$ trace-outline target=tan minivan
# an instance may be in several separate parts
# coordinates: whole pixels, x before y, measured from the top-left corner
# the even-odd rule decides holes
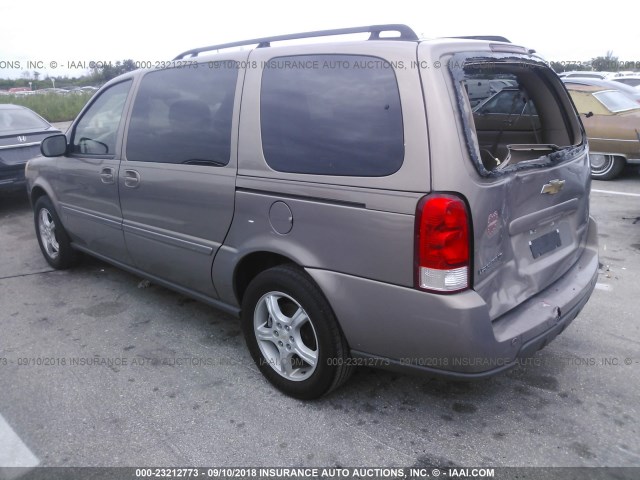
[[[354,366],[363,365],[462,379],[482,378],[506,370],[552,341],[578,315],[590,296],[598,274],[597,227],[589,215],[590,180],[586,136],[562,80],[532,51],[497,37],[421,40],[405,25],[380,25],[250,40],[189,50],[161,68],[128,73],[105,84],[84,109],[66,134],[44,139],[41,157],[30,161],[26,171],[38,238],[45,258],[54,268],[69,268],[79,250],[238,316],[252,357],[268,381],[287,394],[300,398],[317,398],[343,383]],[[501,119],[472,110],[467,85],[487,81],[517,90]],[[365,38],[312,43],[295,40],[364,33]]]

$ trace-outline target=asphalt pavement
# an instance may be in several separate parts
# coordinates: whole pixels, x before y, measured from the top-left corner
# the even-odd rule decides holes
[[[583,312],[563,334],[534,357],[534,362],[485,381],[466,384],[401,375],[361,368],[344,387],[319,401],[301,402],[282,395],[266,382],[252,363],[235,318],[88,257],[70,271],[53,271],[41,256],[35,236],[31,209],[25,194],[0,197],[0,467],[16,464],[27,466],[427,466],[640,466],[639,422],[640,338],[637,283],[640,276],[640,174],[631,170],[617,181],[592,183],[591,211],[599,223],[601,267],[597,288]]]

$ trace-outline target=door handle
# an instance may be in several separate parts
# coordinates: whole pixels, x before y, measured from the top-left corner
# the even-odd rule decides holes
[[[106,167],[101,170],[100,175],[100,176],[102,183],[108,184],[112,184],[115,182],[114,177],[115,173],[115,169],[114,169],[110,167]]]
[[[131,188],[138,188],[140,181],[140,175],[137,171],[133,170],[124,170],[124,186]]]

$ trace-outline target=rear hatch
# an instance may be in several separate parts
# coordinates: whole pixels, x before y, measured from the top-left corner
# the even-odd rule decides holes
[[[450,93],[453,119],[458,128],[454,135],[440,134],[443,116],[437,126],[429,110],[429,89],[425,88],[432,153],[432,191],[457,193],[468,203],[472,226],[472,254],[469,285],[488,303],[491,318],[495,319],[557,281],[578,259],[585,244],[589,220],[588,199],[590,184],[589,168],[584,131],[562,82],[541,60],[508,44],[483,44],[485,51],[459,53],[441,57],[443,67],[440,74]],[[485,99],[469,98],[470,86],[488,82],[492,90]],[[456,155],[452,146],[459,146],[462,155]]]

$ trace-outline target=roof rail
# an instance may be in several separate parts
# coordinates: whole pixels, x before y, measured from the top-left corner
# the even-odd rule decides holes
[[[508,43],[512,43],[511,41],[506,38],[502,36],[460,36],[456,37],[451,37],[449,38],[466,39],[478,40],[495,41],[504,42]]]
[[[307,32],[246,40],[192,49],[179,54],[174,60],[182,59],[188,56],[194,57],[203,52],[230,48],[247,45],[258,44],[258,48],[269,47],[271,42],[327,36],[361,33],[371,33],[369,40],[396,40],[417,41],[418,37],[410,27],[402,24],[389,24],[387,25],[377,25],[347,28]],[[381,32],[400,32],[400,37],[380,37]]]

